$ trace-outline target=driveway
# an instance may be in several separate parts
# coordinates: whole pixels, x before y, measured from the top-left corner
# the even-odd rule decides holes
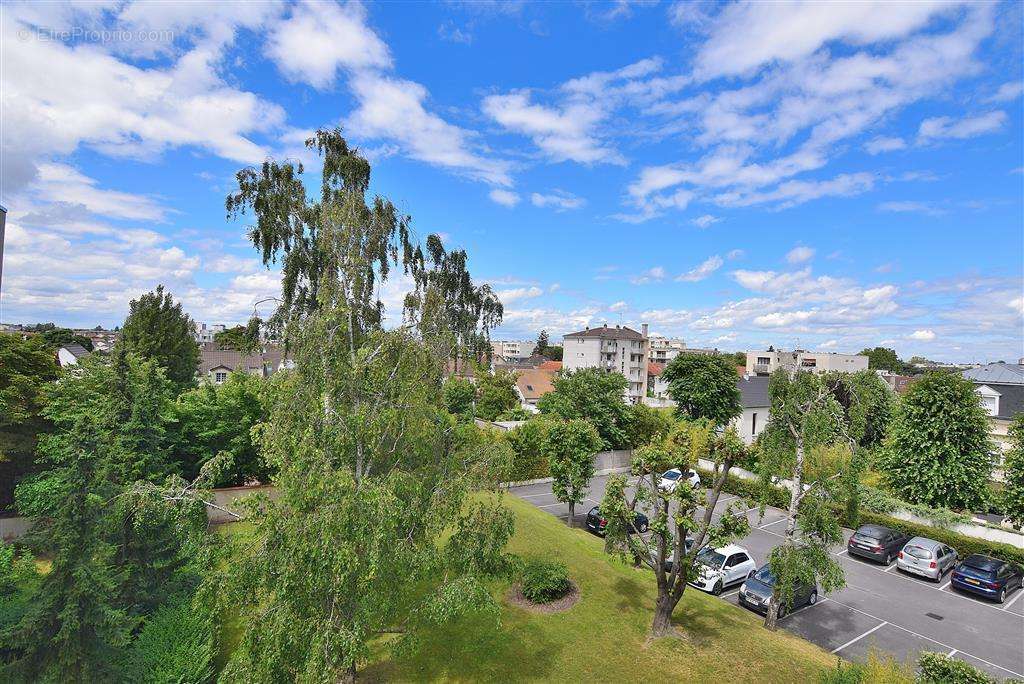
[[[817,605],[801,608],[779,621],[780,626],[848,660],[864,660],[872,648],[913,663],[921,651],[943,652],[972,664],[1000,678],[1024,678],[1024,591],[1016,591],[1003,606],[950,590],[948,576],[940,585],[903,573],[893,565],[887,567],[846,555],[845,545],[834,550],[845,571],[846,587],[819,600]],[[759,565],[766,562],[769,552],[782,541],[781,528],[786,515],[780,509],[766,508],[763,519],[756,508],[746,512],[752,528],[750,534],[738,543],[748,549]],[[565,521],[569,508],[555,499],[548,483],[511,488],[510,493]],[[593,478],[587,499],[576,508],[577,526],[582,527],[587,510],[601,501],[609,475]],[[723,493],[714,513],[719,516],[728,504],[738,497]],[[722,594],[721,599],[737,604],[738,586]],[[844,530],[844,542],[853,532]]]

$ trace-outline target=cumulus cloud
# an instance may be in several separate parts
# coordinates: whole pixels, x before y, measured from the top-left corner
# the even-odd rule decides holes
[[[580,208],[586,204],[586,200],[570,193],[559,190],[555,190],[548,194],[534,193],[531,194],[531,203],[535,206],[541,208],[553,208],[557,211],[563,211],[576,209]]]
[[[534,286],[524,287],[499,290],[495,293],[503,303],[509,303],[524,299],[528,299],[541,296],[544,292],[540,287]]]
[[[710,214],[705,214],[690,220],[691,224],[703,229],[723,220],[719,217],[717,217]]]
[[[1024,90],[1024,82],[1020,81],[1013,81],[1002,84],[995,93],[986,99],[986,102],[993,103],[1012,101],[1020,97]]]
[[[631,278],[630,282],[635,285],[647,284],[654,282],[658,282],[664,279],[666,275],[665,269],[660,266],[655,266],[640,274]]]
[[[496,203],[509,208],[516,206],[519,202],[521,198],[517,193],[507,190],[499,188],[495,188],[490,191],[488,195],[490,199]]]
[[[1004,111],[994,111],[981,115],[956,119],[945,116],[926,119],[920,124],[918,133],[919,139],[926,142],[941,139],[965,139],[995,132],[1001,129],[1007,121],[1007,117]]]
[[[797,264],[809,261],[815,254],[815,249],[805,246],[797,246],[788,252],[786,256],[787,261],[792,264]]]
[[[918,329],[906,337],[911,340],[928,342],[933,341],[937,337],[935,332],[929,329]]]
[[[875,137],[866,143],[864,147],[867,152],[872,155],[876,155],[881,153],[900,150],[906,148],[906,143],[902,138],[894,137]]]

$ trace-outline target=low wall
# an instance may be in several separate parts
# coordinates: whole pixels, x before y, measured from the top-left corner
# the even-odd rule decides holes
[[[0,541],[9,542],[19,538],[27,533],[30,528],[32,523],[32,519],[18,516],[6,517],[0,518]]]

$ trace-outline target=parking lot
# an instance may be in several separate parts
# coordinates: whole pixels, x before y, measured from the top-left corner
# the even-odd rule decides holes
[[[947,576],[938,584],[902,573],[893,565],[888,567],[848,556],[843,545],[834,551],[845,571],[846,587],[818,600],[816,605],[799,609],[779,621],[781,627],[849,660],[863,660],[872,648],[912,663],[921,651],[943,652],[970,663],[1000,678],[1024,678],[1024,591],[1016,591],[1001,605],[952,591]],[[752,527],[749,535],[737,543],[747,548],[759,565],[765,563],[771,549],[781,542],[780,528],[785,516],[779,509],[767,508],[762,519],[757,508],[746,512]],[[568,517],[568,506],[557,501],[546,483],[517,487],[510,490],[512,494],[563,520]],[[608,476],[599,476],[592,480],[588,498],[576,510],[577,526],[582,527],[587,510],[601,501]],[[714,513],[719,515],[736,497],[723,493]],[[721,599],[737,604],[738,587],[734,586],[722,594]],[[844,530],[847,540],[852,531]]]

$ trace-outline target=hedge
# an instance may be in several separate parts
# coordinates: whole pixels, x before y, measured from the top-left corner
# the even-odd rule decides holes
[[[950,530],[924,525],[861,509],[858,513],[857,525],[874,524],[898,530],[912,536],[923,536],[945,544],[955,549],[961,558],[977,553],[994,557],[1020,565],[1024,565],[1024,551],[1008,544],[967,536]],[[773,486],[767,488],[758,480],[745,480],[729,473],[723,491],[765,503],[776,508],[788,508],[790,496],[788,490]],[[698,472],[705,483],[711,483],[713,475],[711,471],[698,468]],[[846,510],[840,507],[836,512],[841,524],[851,528],[846,518]]]

